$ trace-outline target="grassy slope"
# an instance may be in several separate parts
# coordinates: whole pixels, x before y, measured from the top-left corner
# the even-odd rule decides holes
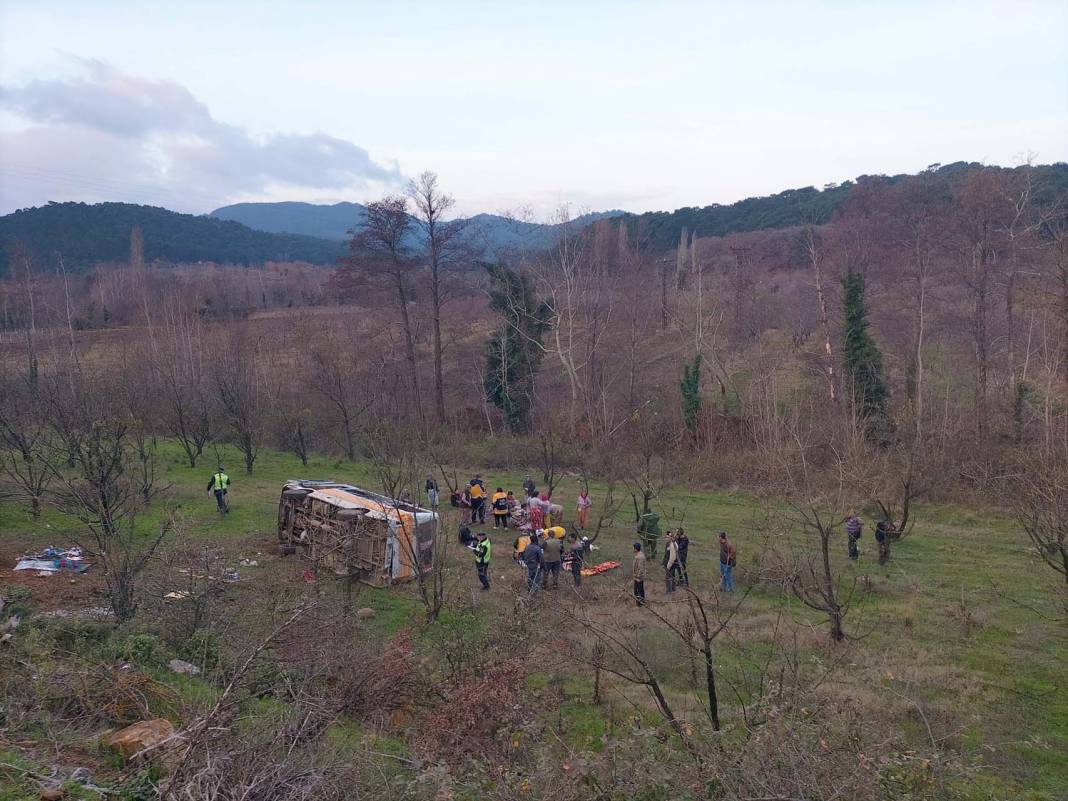
[[[936,732],[982,767],[975,780],[976,797],[992,797],[1026,788],[1054,798],[1068,785],[1068,711],[1063,684],[1068,648],[1063,624],[1044,621],[1022,605],[1048,606],[1053,576],[1026,556],[1023,538],[1009,519],[973,510],[939,507],[920,509],[915,533],[895,548],[893,561],[883,570],[874,563],[871,530],[865,532],[860,563],[854,567],[839,553],[837,563],[845,575],[866,574],[873,590],[851,611],[846,628],[859,639],[841,648],[846,665],[834,678],[839,692],[881,709],[900,729],[921,740],[928,737],[909,699],[922,702]],[[235,451],[221,452],[233,479],[230,516],[220,517],[204,488],[213,461],[190,471],[174,443],[160,443],[160,476],[169,502],[183,507],[190,537],[233,545],[236,557],[273,541],[278,490],[286,477],[334,478],[377,488],[370,465],[318,457],[305,469],[290,455],[263,452],[252,477],[245,476]],[[716,581],[718,558],[713,532],[726,528],[738,543],[742,584],[764,541],[765,508],[760,500],[737,492],[672,490],[666,492],[661,506],[670,527],[684,520],[691,538],[691,575],[698,586]],[[811,661],[826,658],[821,617],[771,590],[757,587],[749,597],[739,621],[740,636],[761,640],[761,625],[782,607],[793,620],[812,624],[812,635],[804,650]],[[0,505],[0,544],[5,552],[63,543],[72,522],[51,511],[36,525],[8,501]],[[363,592],[363,602],[378,609],[375,627],[387,631],[420,622],[419,607],[410,588]],[[594,743],[603,727],[599,711],[575,698],[561,718],[574,742]],[[511,609],[510,583],[498,580],[513,571],[508,559],[510,538],[498,538],[490,603],[500,604],[502,615]],[[627,559],[632,538],[625,512],[602,536],[597,557]],[[698,703],[686,690],[682,666],[666,658],[663,667],[685,713]],[[623,570],[589,580],[624,591],[627,577]],[[486,475],[487,483],[519,489],[522,474]],[[570,508],[577,493],[577,481],[566,478],[556,495]],[[774,531],[771,540],[782,548],[797,540],[797,532]],[[147,527],[156,524],[164,506],[159,502],[140,521]],[[464,563],[460,586],[475,585],[474,570]],[[726,667],[739,655],[726,643],[719,654]],[[662,585],[654,579],[646,582],[653,600],[663,597]],[[596,506],[605,489],[595,483],[590,487]],[[586,693],[584,681],[570,682],[570,691]],[[995,582],[1013,596],[1011,600],[993,587]]]

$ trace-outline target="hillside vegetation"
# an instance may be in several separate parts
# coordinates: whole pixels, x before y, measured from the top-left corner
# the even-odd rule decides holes
[[[645,232],[653,249],[663,251],[676,247],[683,232],[700,237],[719,237],[735,233],[827,223],[858,186],[873,182],[890,185],[906,184],[911,181],[948,178],[976,169],[982,165],[959,162],[946,165],[934,165],[923,175],[865,176],[821,189],[810,187],[787,190],[770,196],[748,198],[732,203],[626,215],[620,219],[637,231]],[[1056,164],[1035,168],[1046,189],[1048,199],[1068,190],[1068,164]]]
[[[688,238],[666,256],[633,226],[606,219],[563,234],[553,248],[502,263],[480,264],[438,217],[436,248],[418,255],[405,246],[412,215],[448,202],[435,175],[422,176],[422,207],[392,196],[368,206],[368,227],[334,269],[291,264],[163,270],[111,264],[71,278],[42,272],[29,257],[0,286],[0,560],[51,545],[83,544],[95,566],[86,576],[11,576],[4,581],[0,639],[0,777],[22,798],[84,763],[125,798],[408,799],[719,801],[846,799],[853,801],[1060,801],[1068,781],[1065,664],[1068,631],[1068,196],[1054,168],[971,168],[857,182],[826,223]],[[447,498],[480,472],[490,492],[529,480],[562,507],[564,528],[575,532],[578,489],[589,486],[591,560],[622,563],[575,585],[529,589],[511,558],[512,536],[483,525],[493,546],[489,590],[481,590],[460,535],[461,511],[443,503],[440,529],[420,543],[428,570],[415,582],[373,591],[360,583],[386,565],[389,537],[297,542],[308,561],[274,546],[282,481],[302,477],[350,481],[396,498],[420,501],[429,475]],[[181,735],[130,761],[103,753],[101,731],[164,717]],[[668,591],[665,532],[683,527],[690,537],[689,584]],[[230,512],[217,512],[205,485],[218,464],[231,475]],[[737,591],[720,585],[721,557],[719,530],[737,545]],[[648,555],[644,607],[628,573],[635,540]],[[201,669],[194,677],[170,669],[174,657]],[[366,547],[372,567],[343,560]]]
[[[671,628],[685,617],[686,593],[666,594],[659,568],[650,560],[649,609],[637,610],[627,596],[633,528],[623,510],[598,534],[595,561],[623,560],[625,567],[589,579],[576,591],[569,576],[535,604],[526,601],[520,570],[510,561],[511,534],[493,533],[492,591],[479,594],[469,551],[454,546],[446,559],[447,615],[427,624],[415,585],[379,590],[358,587],[347,607],[345,581],[324,572],[311,584],[301,574],[315,565],[275,553],[276,507],[282,481],[295,476],[330,477],[381,490],[379,465],[315,455],[305,466],[292,456],[265,451],[252,477],[234,473],[230,515],[220,517],[203,489],[206,471],[189,469],[177,444],[163,441],[155,452],[158,483],[168,488],[141,516],[146,534],[181,507],[182,527],[144,579],[143,611],[119,628],[78,617],[78,610],[107,604],[99,565],[78,579],[22,577],[0,585],[0,594],[24,612],[16,644],[0,654],[9,705],[6,726],[23,743],[18,764],[40,771],[57,762],[50,748],[24,750],[36,732],[56,731],[63,769],[88,762],[101,784],[123,781],[114,763],[87,755],[97,727],[130,721],[137,711],[111,712],[102,702],[122,688],[109,666],[120,656],[151,694],[144,704],[181,727],[206,716],[249,652],[285,610],[315,601],[302,620],[260,655],[227,713],[250,729],[277,732],[245,743],[256,759],[215,777],[208,754],[230,746],[237,731],[193,756],[200,781],[249,780],[318,763],[324,795],[343,774],[365,791],[419,799],[448,788],[462,798],[493,794],[496,783],[529,783],[532,795],[582,799],[592,781],[631,797],[661,798],[653,788],[666,781],[673,798],[705,797],[686,787],[712,774],[736,790],[790,786],[789,770],[807,770],[806,782],[832,781],[851,798],[919,798],[986,799],[1013,797],[1053,801],[1068,778],[1068,703],[1060,680],[1068,643],[1061,625],[1035,616],[1046,595],[1031,579],[1015,521],[989,511],[923,504],[917,526],[885,567],[877,565],[869,531],[857,565],[846,560],[844,539],[836,539],[832,562],[860,592],[850,614],[851,641],[835,646],[820,635],[821,616],[797,601],[775,577],[776,563],[805,543],[805,533],[777,528],[777,501],[744,493],[665,486],[657,502],[688,529],[691,539],[690,584],[728,622],[715,643],[723,732],[711,736],[702,673]],[[643,652],[668,702],[712,764],[700,769],[677,739],[650,739],[659,715],[647,688],[582,661],[591,641],[575,617],[582,609],[611,620],[621,636]],[[10,502],[0,504],[0,558],[10,560],[23,550],[82,540],[78,522],[51,511],[36,522]],[[41,683],[24,681],[16,656],[29,650],[53,683],[97,670],[93,696],[33,698]],[[728,530],[739,548],[738,593],[717,596],[717,530]],[[319,671],[345,661],[390,690],[380,697],[352,696],[355,676],[341,671],[328,683]],[[241,581],[227,585],[197,584],[177,568],[236,569]],[[614,771],[610,765],[639,746],[653,761],[642,770]],[[323,728],[291,730],[294,721],[323,706],[333,710]],[[524,472],[503,469],[482,472],[490,484],[518,488]],[[195,588],[197,607],[163,603],[162,593]],[[201,666],[202,676],[179,676],[165,667],[176,656]],[[579,484],[563,481],[557,494],[570,512]],[[272,768],[270,747],[287,743],[291,762]],[[43,703],[47,719],[19,717],[22,703]],[[469,706],[480,718],[461,732],[448,733]],[[595,480],[590,491],[600,511],[611,488]],[[1,766],[11,787],[34,787],[23,775]],[[226,466],[240,462],[240,453],[224,446],[217,455]],[[605,665],[627,672],[610,640]],[[443,536],[454,537],[457,516],[447,509]],[[516,658],[523,666],[517,677],[501,670]],[[356,606],[375,611],[367,622],[353,617]],[[194,614],[200,618],[192,643],[185,634]],[[59,608],[73,618],[40,617]],[[333,627],[329,640],[316,639],[323,627]]]
[[[58,269],[60,257],[68,270],[84,270],[99,262],[125,262],[129,261],[132,229],[140,227],[143,237],[145,261],[171,263],[208,261],[223,264],[251,265],[272,261],[301,261],[323,265],[334,264],[344,251],[337,243],[300,235],[264,233],[234,222],[173,212],[162,208],[123,203],[52,203],[47,206],[22,210],[0,217],[0,270],[8,271],[12,247],[19,242],[46,268]]]

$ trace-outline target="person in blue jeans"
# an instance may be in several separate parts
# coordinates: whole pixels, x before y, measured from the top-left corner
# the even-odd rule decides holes
[[[736,548],[730,541],[725,532],[719,532],[720,550],[721,589],[726,592],[734,592],[733,569],[736,564]]]

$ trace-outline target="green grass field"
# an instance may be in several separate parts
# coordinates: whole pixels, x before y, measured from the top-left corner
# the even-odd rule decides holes
[[[869,513],[859,563],[848,563],[844,541],[836,543],[835,568],[847,583],[856,577],[858,591],[845,623],[850,640],[835,647],[826,641],[826,621],[757,575],[771,549],[784,552],[803,546],[805,535],[784,525],[765,500],[739,492],[693,491],[674,486],[658,500],[664,528],[684,524],[692,541],[689,573],[695,588],[710,588],[718,582],[717,530],[728,530],[739,548],[738,589],[754,585],[717,656],[725,676],[770,644],[770,627],[780,614],[798,632],[806,670],[815,672],[835,663],[827,692],[852,700],[908,741],[957,753],[969,769],[959,780],[960,793],[969,798],[1068,799],[1068,630],[1063,621],[1042,618],[1041,611],[1055,617],[1056,576],[1027,553],[1026,538],[1010,518],[987,509],[921,505],[912,535],[895,545],[892,561],[881,569],[876,563]],[[189,540],[215,544],[237,558],[268,549],[274,540],[278,493],[287,478],[330,478],[380,490],[372,465],[317,456],[306,469],[291,455],[263,451],[252,476],[245,476],[237,451],[222,449],[222,459],[232,479],[230,515],[218,515],[205,486],[215,462],[207,453],[198,469],[189,469],[174,443],[159,443],[159,485],[166,490],[138,522],[146,531],[158,525],[166,507],[180,507]],[[0,549],[5,555],[71,542],[76,523],[51,510],[36,522],[11,501],[0,502]],[[611,719],[605,708],[589,704],[589,682],[577,675],[564,685],[569,702],[559,716],[562,736],[575,745],[596,749]],[[422,611],[412,585],[384,590],[361,589],[360,604],[376,609],[374,628],[385,635],[408,626],[426,637]],[[687,671],[667,637],[646,620],[648,644],[664,638],[657,667],[683,714],[698,714],[702,699],[689,688]],[[492,593],[473,602],[498,606],[503,617],[511,610],[519,573],[510,560],[511,535],[491,535],[495,543]],[[629,561],[633,514],[628,495],[625,504],[599,538],[595,558]],[[599,589],[611,613],[641,622],[643,614],[626,600],[627,567],[585,580]],[[468,604],[477,583],[468,552],[455,548],[454,602]],[[571,519],[579,479],[567,476],[554,494]],[[651,563],[647,591],[653,604],[669,609],[658,566]],[[482,473],[488,485],[520,490],[523,473]],[[243,571],[245,580],[274,581],[277,559]],[[724,692],[722,717],[729,728],[736,713],[737,699]],[[40,578],[32,587],[35,599],[47,598],[53,579]],[[606,487],[591,482],[595,518]]]

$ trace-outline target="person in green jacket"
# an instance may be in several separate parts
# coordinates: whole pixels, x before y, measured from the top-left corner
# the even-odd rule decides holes
[[[226,498],[230,481],[229,477],[223,470],[221,465],[217,465],[217,470],[209,480],[207,487],[207,492],[214,492],[217,503],[217,508],[220,513],[229,513],[228,503]]]
[[[476,564],[477,575],[482,585],[482,590],[487,592],[490,588],[489,575],[489,568],[491,557],[492,548],[490,540],[485,532],[478,533],[478,542],[474,549]]]

